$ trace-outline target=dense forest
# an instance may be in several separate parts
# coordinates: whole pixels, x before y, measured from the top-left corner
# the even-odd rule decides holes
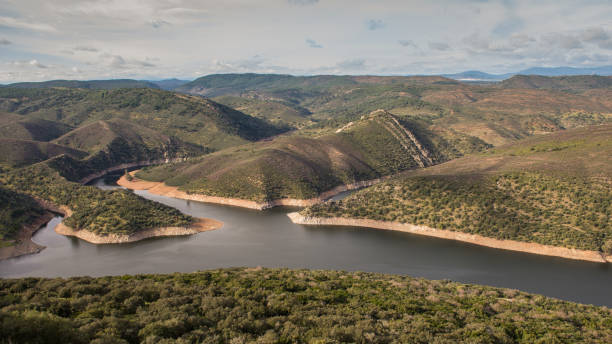
[[[225,269],[185,274],[120,276],[95,278],[79,277],[64,279],[25,278],[0,280],[0,343],[298,343],[610,343],[612,339],[612,311],[604,307],[587,306],[507,289],[372,273],[273,269]]]

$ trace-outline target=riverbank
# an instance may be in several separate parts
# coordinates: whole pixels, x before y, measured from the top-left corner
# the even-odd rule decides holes
[[[460,241],[493,248],[550,256],[601,263],[608,263],[612,262],[612,256],[604,256],[601,252],[575,249],[532,243],[509,240],[503,240],[486,237],[479,235],[446,230],[442,230],[429,227],[397,222],[389,222],[365,219],[345,218],[334,217],[330,218],[312,217],[306,217],[296,212],[286,214],[294,224],[310,225],[347,226],[364,227],[377,229],[392,230],[452,240]]]
[[[191,235],[196,233],[214,230],[222,227],[224,223],[211,219],[201,218],[192,225],[184,227],[167,227],[146,229],[132,234],[114,234],[100,235],[84,229],[79,230],[75,230],[61,223],[56,226],[55,232],[62,235],[76,237],[82,240],[95,244],[117,244],[134,242],[150,238],[158,237],[177,236]]]
[[[32,236],[55,216],[53,213],[47,211],[30,223],[23,225],[17,234],[16,245],[0,248],[0,260],[8,259],[30,254],[38,253],[47,247],[35,243],[31,240]]]
[[[132,177],[130,181],[124,174],[116,183],[123,187],[134,190],[146,190],[153,194],[170,197],[201,202],[233,206],[258,210],[263,210],[279,206],[287,206],[306,207],[323,202],[343,192],[362,188],[374,185],[391,177],[385,177],[343,185],[341,185],[322,193],[317,197],[309,199],[298,199],[286,198],[274,200],[266,202],[258,202],[249,200],[205,195],[201,194],[192,194],[179,190],[177,187],[169,186],[162,182],[154,182],[138,179],[134,174],[139,171],[129,172]]]

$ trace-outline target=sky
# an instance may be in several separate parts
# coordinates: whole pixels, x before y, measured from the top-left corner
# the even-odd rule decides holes
[[[276,73],[300,75],[327,74],[367,74],[392,75],[453,73],[468,70],[478,70],[494,73],[514,72],[534,66],[562,66],[585,67],[612,65],[612,5],[609,0],[284,0],[55,0],[49,1],[17,0],[0,0],[0,83],[62,79],[82,80],[120,78],[153,79],[173,78],[192,79],[212,73]]]

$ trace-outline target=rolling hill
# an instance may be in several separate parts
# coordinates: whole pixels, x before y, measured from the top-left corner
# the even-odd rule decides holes
[[[497,145],[509,143],[534,134],[608,122],[612,111],[609,81],[608,77],[588,76],[552,78],[548,77],[516,76],[499,85],[484,85],[466,84],[443,77],[433,76],[327,76],[297,77],[284,75],[229,74],[206,76],[195,80],[176,90],[206,96],[232,95],[232,104],[240,104],[236,97],[293,104],[310,112],[309,120],[315,122],[306,129],[339,128],[367,113],[380,108],[398,115],[408,115],[419,118],[427,118],[440,127],[449,128],[470,136],[475,136],[490,144]]]
[[[492,149],[484,153],[468,156],[416,171],[409,171],[401,176],[354,194],[342,201],[316,205],[303,211],[303,215],[319,217],[342,217],[415,224],[496,238],[602,252],[612,256],[612,223],[609,218],[612,207],[612,124],[570,130],[530,138],[514,144]]]
[[[130,235],[140,231],[155,228],[190,226],[195,220],[191,217],[181,214],[178,210],[144,199],[128,191],[104,191],[80,184],[111,169],[176,160],[203,154],[213,150],[260,139],[284,131],[263,121],[209,100],[147,88],[104,90],[93,90],[78,88],[22,88],[4,87],[0,92],[0,136],[1,149],[0,184],[11,192],[41,199],[58,212],[57,207],[67,207],[65,224],[78,232],[83,229],[98,235]],[[20,207],[13,202],[3,213],[11,216],[0,218],[0,226],[13,228],[13,220],[19,220]]]
[[[72,127],[63,123],[37,118],[32,118],[25,116],[6,113],[7,114],[0,114],[0,118],[4,119],[0,123],[0,137],[26,140],[41,141],[49,141],[62,135],[73,129]]]
[[[65,154],[77,159],[84,158],[88,154],[80,150],[52,143],[26,140],[10,139],[0,138],[0,163],[6,166],[17,167],[28,165],[49,159],[59,155]]]
[[[249,115],[266,121],[278,127],[286,127],[294,129],[300,128],[314,123],[309,117],[310,111],[291,103],[280,101],[243,97],[231,96],[222,96],[213,98],[214,101],[220,103]]]
[[[399,118],[383,110],[372,113],[334,133],[315,138],[296,135],[284,136],[268,141],[226,149],[199,159],[144,170],[136,175],[144,180],[161,181],[190,193],[245,199],[263,202],[284,198],[306,199],[316,197],[321,193],[339,185],[377,178],[405,170],[428,166],[462,154],[466,151],[477,151],[488,147],[481,141],[460,135],[443,137],[427,130],[421,123]]]
[[[142,125],[166,135],[177,137],[185,141],[197,144],[213,150],[260,139],[280,133],[281,130],[263,121],[207,99],[151,89],[86,90],[82,89],[31,89],[1,88],[0,93],[0,111],[19,114],[29,117],[59,122],[75,127],[99,120],[122,119]]]

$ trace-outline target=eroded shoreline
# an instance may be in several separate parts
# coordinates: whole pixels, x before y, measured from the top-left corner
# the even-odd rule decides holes
[[[392,230],[464,242],[493,248],[571,259],[602,263],[608,263],[612,262],[612,256],[604,256],[601,252],[566,248],[555,246],[509,240],[503,240],[486,237],[479,235],[446,230],[442,230],[424,226],[396,222],[392,222],[362,219],[334,217],[330,218],[314,217],[306,217],[296,212],[286,214],[294,224],[311,225],[346,226],[363,227],[387,230]]]
[[[134,176],[137,171],[129,172],[133,179],[129,181],[124,174],[116,183],[123,187],[134,190],[146,190],[153,194],[175,198],[215,204],[227,205],[258,210],[263,210],[279,206],[287,206],[306,207],[323,202],[342,192],[368,187],[390,178],[390,176],[348,184],[338,186],[322,193],[317,197],[309,199],[298,199],[286,198],[265,202],[258,202],[249,200],[205,195],[201,194],[190,194],[180,190],[177,187],[169,186],[162,182],[152,182],[139,179]]]
[[[189,226],[181,227],[166,227],[154,228],[142,230],[132,234],[114,234],[100,235],[84,229],[79,230],[75,230],[62,223],[58,224],[55,228],[55,232],[62,235],[76,237],[82,240],[95,244],[117,244],[134,242],[150,238],[158,237],[177,236],[191,235],[196,233],[214,230],[222,227],[223,223],[216,220],[204,218],[200,218],[195,223]]]

